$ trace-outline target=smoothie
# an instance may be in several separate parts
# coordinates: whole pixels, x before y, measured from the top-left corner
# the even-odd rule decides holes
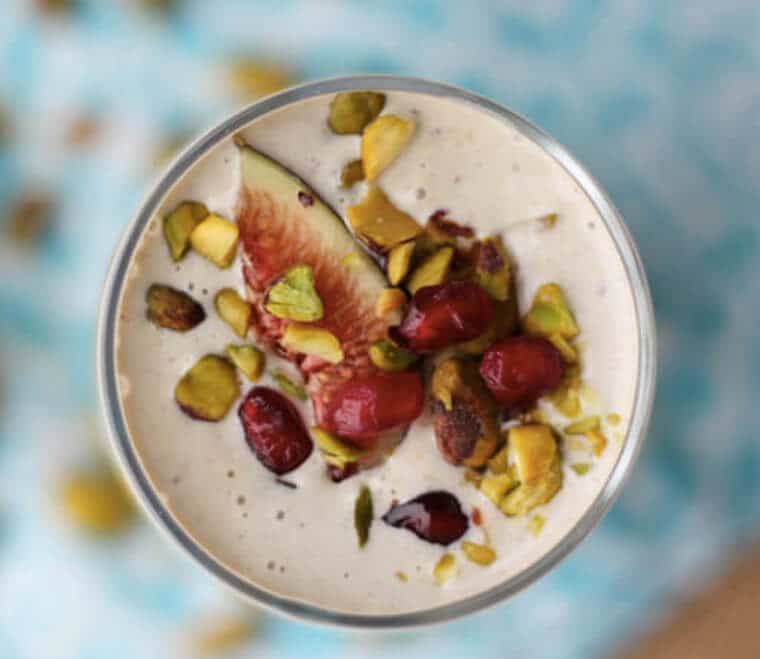
[[[120,305],[116,355],[120,396],[130,438],[155,490],[179,524],[226,567],[264,589],[329,610],[380,615],[418,611],[454,602],[487,590],[531,566],[569,532],[601,491],[622,448],[633,407],[640,349],[634,304],[625,268],[604,222],[577,183],[550,155],[503,120],[463,101],[391,90],[353,126],[330,126],[336,115],[334,95],[317,97],[268,113],[218,145],[172,189],[134,251]],[[384,369],[398,386],[378,414],[399,417],[366,431],[353,429],[345,383]],[[499,318],[513,315],[482,345],[459,351],[472,337],[454,332],[431,338],[409,314],[422,313],[448,295],[473,302],[462,312],[479,337]],[[268,405],[274,390],[290,405],[278,431],[301,436],[284,457],[265,442],[257,415]],[[218,356],[211,367],[235,373],[220,396],[198,402],[195,381],[182,378],[206,355]],[[146,317],[146,296],[168,290],[185,294],[195,303],[173,324]],[[184,202],[196,203],[192,244],[167,246],[165,220]],[[503,381],[504,360],[526,366],[545,386],[519,392]],[[195,233],[209,215],[239,230],[228,249]],[[450,513],[436,533],[422,527],[418,516],[427,503]],[[286,215],[290,232],[271,254],[267,230]],[[386,287],[403,291],[383,316],[375,299]],[[546,491],[526,497],[519,493],[532,469]],[[475,409],[457,407],[458,386],[469,383]],[[578,331],[542,330],[542,322],[564,323],[566,311]],[[229,345],[256,347],[247,361],[224,350]],[[329,209],[348,227],[344,237],[335,233]],[[233,313],[240,300],[252,305],[251,316]],[[378,116],[391,118],[367,139]],[[173,302],[163,298],[151,308],[154,315]],[[429,493],[446,493],[447,499],[417,499]],[[384,243],[388,217],[396,233]],[[227,289],[230,303],[225,311],[219,292]],[[333,439],[344,448],[336,452],[325,444]],[[299,189],[283,203],[290,183]]]

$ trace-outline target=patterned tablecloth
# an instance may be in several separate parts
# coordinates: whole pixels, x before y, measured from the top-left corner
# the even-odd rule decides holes
[[[658,399],[648,446],[622,498],[597,531],[562,566],[516,599],[473,618],[408,634],[361,634],[314,628],[267,615],[237,655],[263,657],[496,657],[583,658],[604,656],[641,625],[652,621],[757,530],[760,519],[760,443],[758,308],[760,301],[760,11],[756,0],[678,3],[655,0],[498,2],[283,0],[185,1],[168,13],[144,8],[139,0],[60,2],[2,0],[0,11],[0,103],[7,125],[0,146],[0,344],[0,656],[11,658],[186,657],[192,631],[214,619],[232,617],[230,598],[143,522],[116,536],[93,541],[61,515],[61,480],[96,451],[93,345],[98,292],[112,248],[152,175],[158,155],[171,141],[215,122],[244,101],[225,80],[229,60],[242,57],[279,63],[300,79],[364,71],[421,75],[459,84],[510,105],[553,133],[585,162],[612,194],[640,244],[653,289],[659,324],[661,362]],[[50,200],[49,227],[24,241],[14,206],[31,195]],[[76,5],[69,11],[34,7]]]

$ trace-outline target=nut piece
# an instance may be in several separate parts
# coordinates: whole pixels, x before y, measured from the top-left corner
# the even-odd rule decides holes
[[[401,289],[395,288],[387,288],[382,291],[378,297],[375,308],[375,313],[378,318],[383,318],[392,313],[401,311],[406,303],[407,299],[406,295]]]
[[[211,354],[203,357],[181,377],[174,390],[175,399],[182,410],[189,416],[196,419],[215,422],[224,418],[232,405],[241,393],[235,367],[226,357]]]
[[[415,241],[409,241],[395,246],[389,253],[387,264],[387,273],[390,283],[395,286],[401,283],[409,272],[411,264],[415,251]]]
[[[309,265],[296,265],[287,270],[284,276],[269,289],[265,305],[266,310],[275,317],[304,322],[311,322],[319,320],[323,317],[324,311],[323,303],[316,290],[314,276],[312,269]]]
[[[571,465],[571,469],[579,476],[582,476],[588,473],[591,468],[591,463],[580,462],[582,463],[576,463]]]
[[[522,324],[525,332],[529,334],[547,337],[556,334],[565,339],[573,339],[579,332],[576,322],[560,286],[554,282],[540,286],[536,293],[530,311],[523,319]]]
[[[476,364],[460,359],[447,359],[437,365],[432,377],[431,391],[436,402],[433,412],[433,421],[438,447],[445,459],[452,464],[463,464],[469,467],[482,467],[498,448],[502,441],[497,421],[498,408],[479,376]]]
[[[545,425],[537,424],[529,424],[510,428],[508,438],[508,445],[513,454],[518,478],[521,483],[531,484],[542,478],[549,470],[554,459],[558,454],[557,443],[551,428]]]
[[[286,393],[302,401],[306,401],[308,397],[306,390],[301,386],[293,382],[286,374],[281,371],[277,371],[272,376],[280,388]]]
[[[508,456],[508,447],[505,445],[489,460],[487,464],[490,471],[495,474],[501,474],[507,471],[509,467]]]
[[[290,351],[316,357],[333,364],[339,363],[343,360],[344,354],[339,339],[329,331],[323,328],[295,323],[291,323],[287,327],[280,341],[281,345]]]
[[[109,471],[104,473],[94,472],[80,472],[69,475],[63,483],[60,495],[64,513],[77,526],[88,532],[98,534],[110,534],[120,531],[132,521],[134,514],[134,507],[128,493],[116,474]]]
[[[523,483],[506,495],[500,505],[500,510],[508,516],[516,516],[523,515],[538,506],[546,503],[551,500],[562,485],[562,473],[558,453],[551,464],[548,472],[532,484]]]
[[[363,484],[355,501],[354,510],[354,524],[357,535],[358,544],[360,548],[364,547],[369,538],[370,529],[374,515],[373,501],[371,492],[367,486]]]
[[[190,235],[190,243],[193,249],[208,259],[220,268],[225,269],[231,265],[235,257],[238,243],[239,231],[237,225],[211,213],[193,229]]]
[[[508,299],[512,290],[512,282],[510,262],[500,237],[492,236],[484,240],[477,249],[475,276],[478,282],[495,300],[503,302]]]
[[[171,256],[174,262],[180,261],[185,255],[190,245],[190,236],[195,227],[210,214],[204,204],[190,201],[181,203],[168,215],[163,219],[163,233]]]
[[[417,355],[412,352],[398,346],[391,341],[383,339],[375,342],[370,345],[368,350],[369,356],[373,364],[382,370],[391,371],[402,371],[408,369],[417,359]]]
[[[149,320],[159,327],[181,332],[189,331],[205,320],[206,315],[202,306],[190,296],[184,292],[165,285],[154,284],[149,287],[146,296],[147,309],[146,315]]]
[[[506,494],[517,486],[518,482],[514,475],[514,469],[510,469],[502,473],[491,476],[484,477],[480,483],[480,490],[494,505],[499,506],[502,500]]]
[[[380,114],[385,104],[385,94],[368,91],[366,92],[343,92],[336,95],[330,103],[328,122],[329,127],[337,134],[360,134],[368,124]]]
[[[356,463],[368,456],[370,452],[351,445],[332,434],[316,426],[311,428],[312,437],[322,453],[324,460],[329,464],[341,469],[350,463]]]
[[[490,547],[480,544],[467,541],[463,541],[461,544],[462,551],[468,559],[472,562],[482,566],[489,566],[496,558],[496,552]]]
[[[360,159],[356,159],[345,164],[341,171],[341,183],[343,187],[349,188],[358,182],[365,179],[362,161]]]
[[[564,428],[564,432],[569,435],[581,435],[590,431],[599,430],[600,426],[600,416],[588,416],[569,425]]]
[[[581,412],[579,393],[581,382],[577,365],[572,365],[565,368],[560,386],[552,392],[548,394],[548,398],[559,411],[565,416],[569,418],[576,418]]]
[[[412,272],[407,283],[408,290],[413,294],[422,288],[443,283],[447,277],[454,254],[454,248],[450,247],[443,247],[427,258]]]
[[[574,364],[578,362],[578,353],[575,347],[574,347],[563,337],[560,334],[556,333],[548,336],[548,340],[555,346],[560,353],[564,362],[570,364]]]
[[[251,345],[240,345],[228,344],[225,348],[225,352],[231,360],[237,367],[250,381],[255,382],[260,378],[264,370],[265,364],[265,356],[263,352],[257,348]]]
[[[399,244],[413,239],[421,233],[422,229],[412,217],[396,208],[381,189],[376,186],[370,186],[361,202],[346,209],[346,213],[350,224],[354,232],[374,249],[385,252]]]
[[[534,514],[528,524],[528,528],[532,535],[538,536],[542,530],[546,522],[546,518],[542,515]]]
[[[239,337],[245,338],[249,328],[253,311],[251,305],[247,302],[232,288],[224,288],[217,293],[214,301],[216,310],[218,314],[233,330]]]
[[[607,445],[608,441],[605,435],[597,429],[586,432],[585,435],[591,445],[592,453],[597,457],[601,456]]]
[[[443,585],[457,574],[456,559],[454,555],[450,553],[445,553],[436,564],[433,570],[433,575],[435,582],[439,585]]]
[[[415,124],[412,120],[393,115],[383,115],[372,122],[363,133],[361,145],[361,154],[366,180],[372,182],[398,157],[413,135],[415,128]]]

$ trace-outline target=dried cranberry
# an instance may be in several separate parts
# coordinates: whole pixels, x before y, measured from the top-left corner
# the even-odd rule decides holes
[[[314,203],[314,199],[312,195],[303,191],[298,191],[298,199],[303,207],[311,207]]]
[[[253,387],[240,406],[238,412],[245,434],[246,441],[259,460],[264,466],[278,475],[292,471],[303,463],[309,456],[313,447],[312,441],[297,409],[286,397],[271,388],[263,387]]]
[[[439,285],[422,288],[415,293],[400,326],[395,330],[394,335],[413,351],[420,353],[430,352],[441,349],[453,344],[473,339],[481,335],[489,326],[493,312],[493,304],[490,296],[477,284],[467,281],[451,281]]]
[[[469,527],[469,521],[456,497],[447,491],[430,491],[402,504],[394,504],[382,518],[387,524],[395,527],[408,529],[426,541],[443,545],[448,545],[462,537]]]
[[[474,235],[474,230],[470,227],[445,218],[449,211],[445,209],[441,209],[436,211],[430,216],[429,221],[432,226],[440,232],[452,237],[457,237],[472,238]]]
[[[478,264],[481,269],[488,273],[496,273],[504,264],[504,260],[492,242],[489,241],[482,244],[480,247],[478,255]]]
[[[540,396],[558,386],[563,374],[563,365],[560,353],[548,340],[540,337],[520,336],[505,339],[493,345],[485,352],[480,368],[481,375],[494,397],[507,409],[523,409],[531,407]]]
[[[358,464],[355,462],[348,462],[342,467],[328,464],[327,469],[328,475],[333,482],[338,483],[358,473]]]
[[[361,447],[372,447],[377,436],[386,431],[409,424],[419,416],[422,411],[424,402],[424,389],[421,376],[415,372],[396,372],[398,373],[376,374],[347,381],[330,392],[329,399],[318,409],[320,426],[327,430],[336,434]]]

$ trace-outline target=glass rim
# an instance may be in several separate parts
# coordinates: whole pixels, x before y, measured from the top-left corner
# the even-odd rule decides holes
[[[151,520],[198,563],[221,582],[248,601],[302,621],[358,629],[401,629],[449,621],[490,607],[514,595],[547,573],[569,554],[597,525],[615,501],[635,464],[646,436],[654,398],[656,374],[656,332],[652,301],[642,261],[630,233],[621,216],[601,186],[566,148],[520,115],[489,99],[454,86],[418,78],[390,75],[353,75],[310,82],[284,90],[241,109],[206,132],[187,147],[164,172],[145,198],[124,232],[114,253],[101,296],[96,343],[97,388],[101,411],[112,450],[132,490]],[[162,502],[139,458],[129,436],[119,395],[115,359],[115,343],[118,309],[129,264],[145,228],[169,192],[197,161],[223,140],[265,114],[302,100],[322,95],[362,89],[411,92],[456,99],[476,106],[509,123],[544,150],[571,175],[593,204],[609,231],[623,264],[633,297],[639,341],[638,375],[630,424],[617,460],[606,482],[593,502],[570,530],[555,546],[524,570],[487,590],[458,601],[414,612],[385,615],[373,615],[333,610],[266,590],[239,575],[216,558],[182,527]]]

